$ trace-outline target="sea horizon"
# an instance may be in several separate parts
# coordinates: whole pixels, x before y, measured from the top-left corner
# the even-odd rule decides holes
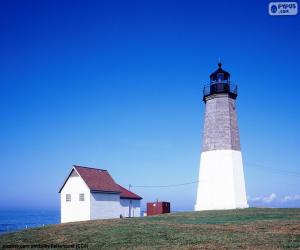
[[[13,209],[0,209],[0,234],[8,233],[18,231],[25,229],[46,226],[46,225],[59,224],[60,222],[60,209],[36,209],[38,208],[30,209],[20,209],[17,208]]]

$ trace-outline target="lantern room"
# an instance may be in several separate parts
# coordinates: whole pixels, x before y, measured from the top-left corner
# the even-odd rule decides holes
[[[230,78],[230,73],[222,69],[222,63],[218,63],[218,69],[211,74],[210,77],[210,84],[205,85],[203,91],[203,99],[206,103],[206,99],[213,96],[220,94],[228,94],[231,98],[235,99],[237,96],[237,85],[231,83]]]

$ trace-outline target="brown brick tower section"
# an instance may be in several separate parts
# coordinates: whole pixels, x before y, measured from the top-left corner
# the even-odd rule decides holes
[[[237,123],[237,119],[235,103],[235,99],[228,96],[230,95],[223,93],[225,94],[218,94],[207,97],[206,100],[205,116],[204,127],[203,139],[202,152],[206,151],[215,150],[220,150],[229,149],[241,151],[240,142],[239,131]]]

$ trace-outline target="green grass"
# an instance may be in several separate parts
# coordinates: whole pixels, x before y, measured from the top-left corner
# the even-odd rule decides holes
[[[266,209],[250,208],[252,209],[237,210],[196,212],[186,212],[140,218],[105,220],[71,223],[48,226],[41,228],[29,229],[19,232],[7,234],[0,236],[0,246],[11,244],[25,245],[34,244],[88,244],[89,248],[100,249],[98,248],[109,249],[197,249],[201,248],[210,249],[287,249],[300,249],[300,209]]]

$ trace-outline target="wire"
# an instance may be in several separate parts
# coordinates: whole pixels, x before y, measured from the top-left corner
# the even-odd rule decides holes
[[[291,176],[300,176],[300,173],[299,172],[295,172],[287,170],[278,169],[267,167],[262,164],[258,163],[253,163],[251,164],[246,164],[246,166],[250,165],[260,167],[258,168],[268,169],[266,170],[278,171],[276,172],[281,173]]]
[[[148,185],[150,186],[144,185],[130,185],[131,187],[144,188],[163,188],[174,187],[188,185],[200,182],[198,181],[192,181],[194,182],[189,182],[176,184],[164,185],[150,185],[152,186]]]
[[[191,181],[193,182],[188,182],[175,184],[165,185],[129,185],[129,189],[132,188],[165,188],[183,186],[198,183],[200,182],[198,181]],[[291,171],[284,170],[280,169],[270,168],[258,163],[254,163],[250,164],[246,164],[246,166],[250,165],[255,166],[255,165],[261,168],[270,170],[277,171],[277,172],[292,176],[300,176],[300,173]]]

